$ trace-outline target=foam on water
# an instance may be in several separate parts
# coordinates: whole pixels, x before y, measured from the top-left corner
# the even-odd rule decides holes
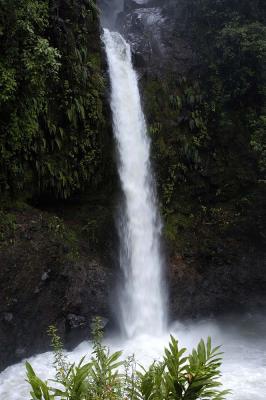
[[[266,400],[266,339],[265,335],[266,325],[266,318],[261,316],[253,317],[247,317],[240,319],[235,318],[216,321],[202,321],[195,323],[176,323],[172,325],[169,332],[159,337],[145,334],[124,341],[118,337],[106,339],[106,343],[113,351],[123,349],[124,357],[134,354],[137,360],[144,365],[149,365],[153,360],[162,358],[163,349],[168,343],[170,332],[179,339],[180,345],[185,346],[190,350],[195,347],[200,339],[211,335],[215,345],[223,344],[224,358],[222,381],[225,387],[233,390],[232,394],[227,396],[227,400]],[[0,399],[9,400],[24,400],[30,397],[28,385],[25,381],[25,370],[24,361],[6,369],[0,376]],[[54,377],[52,364],[53,358],[51,352],[33,357],[29,360],[38,374],[45,379]],[[91,346],[89,342],[83,342],[72,352],[68,354],[70,361],[79,361],[82,356],[90,354]]]

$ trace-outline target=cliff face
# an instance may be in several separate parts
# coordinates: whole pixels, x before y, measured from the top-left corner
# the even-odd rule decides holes
[[[138,68],[152,75],[159,75],[165,71],[171,71],[182,74],[192,69],[196,60],[193,51],[186,34],[187,30],[186,22],[184,19],[184,5],[182,1],[163,1],[145,0],[143,1],[125,0],[124,11],[119,14],[117,22],[118,29],[120,30],[131,44],[132,49],[135,59],[135,63]]]
[[[108,103],[106,96],[106,72],[100,36],[100,25],[98,15],[92,2],[77,0],[10,2],[5,0],[1,3],[0,18],[1,35],[0,80],[1,89],[0,102],[0,287],[0,369],[23,358],[49,349],[49,340],[46,333],[49,325],[56,324],[67,347],[73,347],[89,336],[91,319],[97,315],[110,319],[109,291],[114,273],[112,251],[116,246],[113,222],[113,199],[116,188],[116,174],[114,169],[112,136]]]
[[[233,311],[264,309],[266,300],[265,291],[266,256],[264,243],[265,233],[265,189],[262,181],[264,173],[259,166],[261,162],[260,154],[253,148],[255,118],[262,130],[265,101],[260,85],[266,87],[261,60],[265,58],[266,34],[263,25],[265,10],[262,3],[208,1],[203,5],[198,1],[188,1],[124,0],[124,11],[118,15],[117,26],[131,44],[135,65],[139,72],[144,104],[152,141],[153,161],[157,179],[160,204],[165,224],[165,235],[170,259],[168,276],[170,295],[170,311],[173,318],[190,316],[194,317]],[[249,53],[248,55],[242,33],[249,32]],[[258,34],[260,38],[261,48],[257,49]],[[263,146],[263,137],[258,147]],[[251,76],[245,74],[248,69]],[[239,58],[244,65],[239,65]]]
[[[113,249],[115,245],[115,239],[112,234],[114,230],[112,217],[103,204],[97,206],[88,200],[83,203],[55,206],[46,211],[34,208],[24,204],[9,206],[5,209],[5,216],[1,212],[0,234],[0,279],[0,369],[38,352],[43,352],[49,350],[49,338],[46,331],[50,325],[56,325],[67,348],[70,349],[90,337],[92,319],[97,316],[102,316],[111,327],[111,310],[110,306],[115,269]]]

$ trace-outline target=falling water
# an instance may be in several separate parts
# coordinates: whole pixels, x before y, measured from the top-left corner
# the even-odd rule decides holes
[[[120,35],[106,30],[104,36],[109,65],[112,88],[111,104],[113,112],[114,128],[120,161],[119,166],[120,177],[125,200],[125,208],[121,213],[123,220],[121,232],[121,264],[126,278],[120,298],[121,308],[121,323],[124,330],[130,338],[121,343],[121,338],[110,338],[108,343],[113,350],[124,348],[126,356],[136,354],[137,360],[146,365],[159,358],[171,332],[190,350],[202,338],[211,335],[215,343],[224,344],[225,358],[223,369],[223,383],[234,391],[226,400],[265,400],[266,386],[265,378],[266,372],[266,341],[265,337],[266,323],[265,316],[252,317],[248,316],[242,320],[236,317],[232,320],[212,321],[200,321],[192,323],[176,323],[164,332],[164,300],[161,284],[161,259],[159,250],[160,224],[157,214],[149,162],[149,144],[144,117],[141,107],[136,75],[132,66],[129,46]],[[0,399],[9,400],[26,400],[29,396],[29,387],[25,380],[25,366],[22,362],[8,368],[0,374]],[[37,373],[43,379],[54,378],[52,353],[45,353],[29,359]],[[92,352],[90,343],[85,342],[68,355],[70,362],[78,362],[84,354]]]
[[[142,109],[137,77],[132,64],[130,47],[119,33],[113,32],[105,29],[103,38],[106,48],[111,84],[111,105],[113,116],[113,127],[118,149],[119,161],[119,172],[125,203],[121,213],[120,243],[121,247],[120,264],[124,274],[124,283],[120,296],[120,320],[123,331],[130,337],[143,333],[162,334],[164,329],[165,313],[162,286],[162,262],[160,252],[160,221],[157,210],[151,173],[150,160],[150,142],[147,136],[147,129]]]

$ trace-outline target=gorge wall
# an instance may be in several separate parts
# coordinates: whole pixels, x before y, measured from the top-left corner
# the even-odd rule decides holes
[[[264,157],[261,152],[265,138],[261,133],[265,128],[265,75],[262,61],[266,55],[265,6],[260,2],[204,1],[143,1],[125,0],[124,12],[118,16],[118,26],[132,46],[136,65],[138,69],[153,146],[153,161],[156,169],[162,212],[164,217],[166,244],[169,256],[169,270],[170,308],[172,317],[193,317],[228,312],[264,310],[265,304],[265,183]]]
[[[0,75],[1,86],[0,113],[1,124],[0,133],[0,310],[0,369],[32,354],[49,349],[49,340],[46,332],[49,325],[56,325],[66,345],[72,347],[89,336],[91,319],[97,315],[110,319],[109,298],[113,282],[116,239],[113,218],[116,212],[115,196],[117,181],[113,153],[113,142],[107,94],[107,75],[100,35],[99,15],[94,5],[84,1],[19,1],[2,1],[0,12],[1,46]]]
[[[117,239],[114,220],[119,195],[109,105],[109,85],[105,58],[100,39],[99,17],[86,0],[42,2],[28,1],[35,13],[27,13],[18,0],[16,13],[7,0],[0,12],[2,58],[0,68],[3,90],[0,96],[0,142],[1,146],[0,171],[1,202],[0,209],[0,368],[49,347],[46,331],[49,324],[56,324],[67,346],[71,347],[88,337],[91,320],[96,314],[108,319],[112,327],[112,314],[109,305],[117,273],[116,258]],[[137,69],[152,146],[152,155],[161,210],[165,225],[164,232],[171,318],[208,316],[234,311],[255,311],[265,308],[265,266],[265,97],[266,79],[263,64],[266,52],[265,5],[260,1],[207,0],[202,3],[197,0],[129,0],[112,2],[101,0],[99,4],[107,17],[111,13],[117,17],[110,20],[110,27],[115,25],[132,45],[134,62]],[[30,37],[22,22],[26,17],[35,35]],[[14,63],[12,54],[20,54],[20,58]],[[42,68],[44,58],[51,63]],[[56,74],[46,76],[48,69]]]

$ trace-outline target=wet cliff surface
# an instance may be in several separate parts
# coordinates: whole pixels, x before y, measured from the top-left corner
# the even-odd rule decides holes
[[[143,1],[125,0],[124,11],[120,13],[117,19],[117,26],[131,44],[136,66],[139,70],[152,75],[161,75],[166,71],[173,71],[180,74],[184,73],[193,68],[196,62],[196,58],[188,38],[186,21],[184,18],[184,3],[180,1],[159,1],[145,0]]]
[[[195,317],[233,312],[264,310],[266,305],[265,286],[266,259],[265,246],[265,189],[260,179],[263,175],[258,168],[258,155],[252,151],[253,129],[250,117],[243,121],[243,115],[247,115],[259,99],[259,107],[253,115],[260,120],[266,98],[260,95],[260,74],[264,73],[262,64],[256,64],[256,51],[248,56],[254,60],[254,65],[250,65],[246,57],[240,34],[255,22],[262,31],[264,12],[258,12],[260,4],[252,5],[231,3],[223,0],[222,4],[208,2],[202,7],[198,2],[188,1],[125,0],[124,11],[118,15],[117,26],[131,44],[135,65],[139,73],[144,105],[152,139],[153,159],[165,228],[165,236],[167,241],[169,298],[171,318]],[[244,67],[258,74],[258,90],[255,81],[243,87],[240,81],[245,77],[237,62],[240,56]],[[239,15],[242,25],[234,24],[234,15]],[[250,34],[250,47],[255,47],[256,39]],[[241,56],[238,51],[235,45],[241,47]],[[265,33],[260,38],[265,44]],[[232,59],[227,59],[230,50]],[[246,97],[249,92],[250,102]]]
[[[114,166],[112,134],[106,87],[106,71],[100,35],[100,26],[98,13],[93,2],[68,0],[45,2],[30,0],[29,2],[13,1],[3,1],[0,12],[1,38],[1,82],[0,117],[1,121],[0,194],[0,369],[36,353],[49,350],[49,340],[46,332],[49,325],[56,324],[67,347],[71,348],[90,335],[90,325],[92,318],[99,315],[110,320],[109,296],[113,283],[115,237],[113,201],[117,180]]]
[[[48,351],[50,342],[46,331],[50,325],[56,325],[67,348],[71,349],[83,340],[90,338],[92,319],[99,315],[111,326],[110,301],[114,284],[115,256],[113,252],[115,237],[111,234],[114,230],[112,217],[103,205],[91,206],[89,202],[85,205],[65,205],[45,211],[23,204],[7,207],[5,217],[2,216],[0,250],[0,276],[1,280],[0,307],[0,369],[6,366],[38,352]]]

